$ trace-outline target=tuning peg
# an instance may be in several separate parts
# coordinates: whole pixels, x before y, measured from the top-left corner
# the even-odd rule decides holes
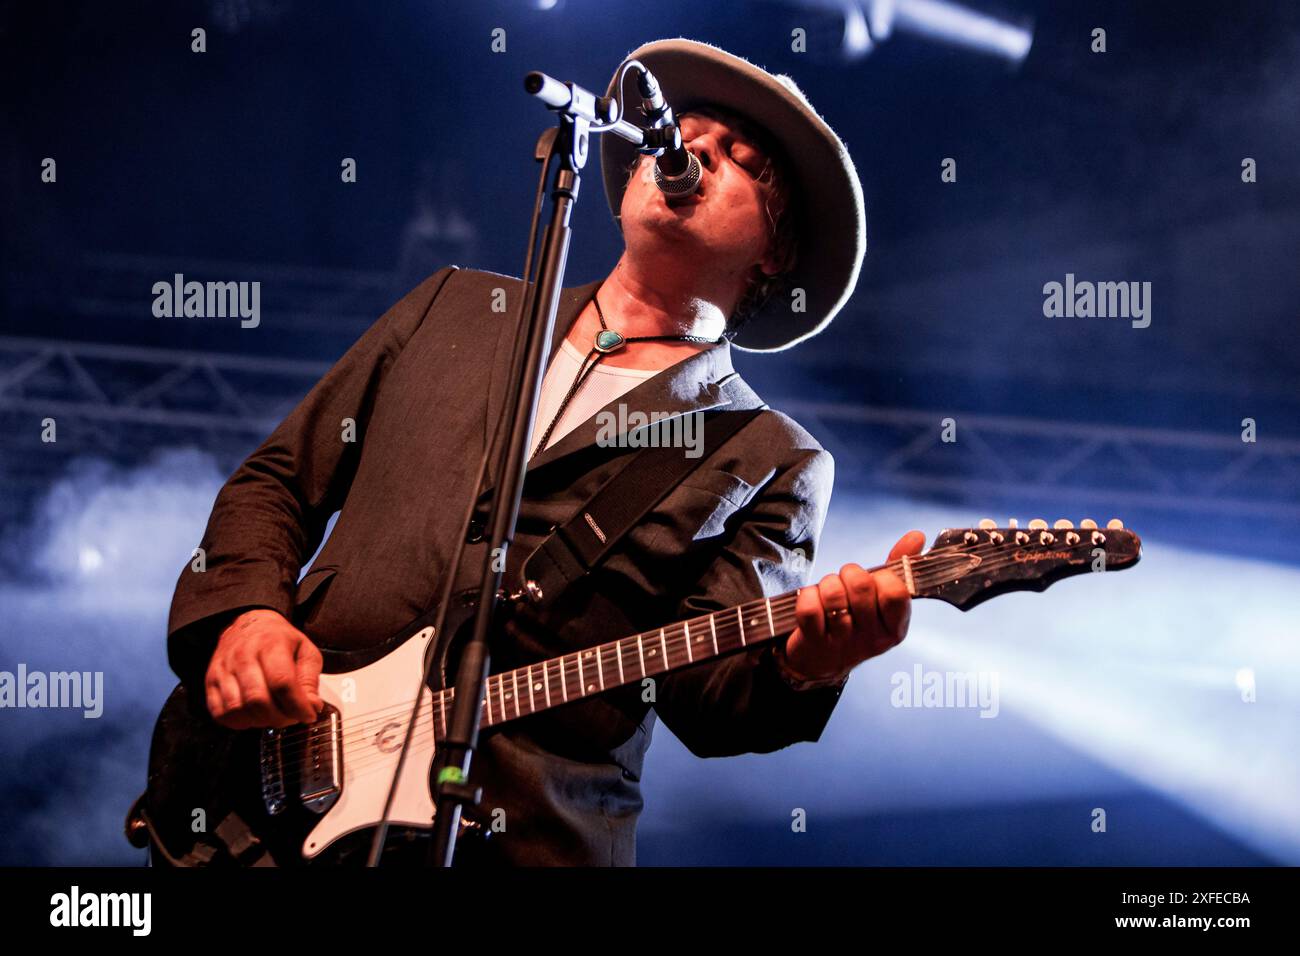
[[[1047,529],[1048,525],[1044,518],[1036,518],[1031,520],[1028,527],[1032,530],[1040,530]]]
[[[1010,518],[1008,521],[1008,527],[1012,529],[1018,528],[1018,519],[1014,518]]]
[[[1124,526],[1121,520],[1117,518],[1112,518],[1107,522],[1106,529],[1117,530],[1122,530]]]
[[[1095,521],[1090,518],[1085,518],[1080,523],[1080,529],[1095,529],[1098,527]]]
[[[1067,519],[1058,519],[1053,526],[1056,529],[1073,529],[1073,523]]]
[[[978,526],[980,530],[989,530],[997,527],[996,522],[990,518],[984,518],[979,521]]]

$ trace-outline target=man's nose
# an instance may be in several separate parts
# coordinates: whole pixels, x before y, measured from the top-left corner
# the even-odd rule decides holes
[[[703,166],[711,171],[716,168],[718,158],[717,145],[710,133],[694,138],[687,146],[688,150],[696,154]]]

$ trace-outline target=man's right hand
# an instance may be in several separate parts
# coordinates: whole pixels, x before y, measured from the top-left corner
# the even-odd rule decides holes
[[[318,689],[323,660],[320,652],[305,634],[297,629],[279,612],[264,607],[240,613],[222,632],[206,673],[205,685],[207,708],[216,722],[230,729],[279,728],[314,721],[323,705]]]

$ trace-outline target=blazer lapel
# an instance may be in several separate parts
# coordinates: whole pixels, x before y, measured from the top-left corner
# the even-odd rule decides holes
[[[616,422],[624,420],[618,413],[619,405],[668,418],[731,404],[719,385],[736,374],[732,365],[729,342],[724,342],[695,353],[656,374],[604,406],[595,414],[546,448],[528,465],[527,475],[569,455],[595,445],[607,413],[613,415]],[[548,362],[548,366],[577,317],[596,292],[603,279],[583,286],[563,290]],[[489,461],[486,484],[479,497],[484,501],[495,486],[497,480]],[[535,428],[545,428],[547,423],[535,422]],[[502,410],[499,406],[494,412],[499,419]]]
[[[584,285],[570,288],[562,288],[546,366],[548,368],[572,326],[604,280],[598,279]],[[514,342],[507,338],[499,343],[488,393],[489,401],[484,423],[484,442],[485,448],[496,425],[501,419],[505,411],[504,404],[509,391],[509,383],[498,390],[495,382],[509,376]],[[487,462],[484,489],[493,488],[498,478],[495,471],[496,450],[494,446]],[[506,436],[503,428],[498,440],[504,441]],[[522,280],[518,288],[523,289]]]

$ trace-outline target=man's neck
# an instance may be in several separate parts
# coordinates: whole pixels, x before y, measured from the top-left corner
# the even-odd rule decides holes
[[[597,294],[608,328],[627,337],[689,335],[712,341],[722,337],[726,316],[709,290],[674,282],[661,277],[654,280],[640,274],[625,254],[600,286]],[[708,342],[662,341],[632,343],[602,359],[600,364],[616,367],[662,370],[699,352],[716,346]],[[602,329],[594,297],[576,319],[567,337],[584,354],[591,350],[596,334]]]

